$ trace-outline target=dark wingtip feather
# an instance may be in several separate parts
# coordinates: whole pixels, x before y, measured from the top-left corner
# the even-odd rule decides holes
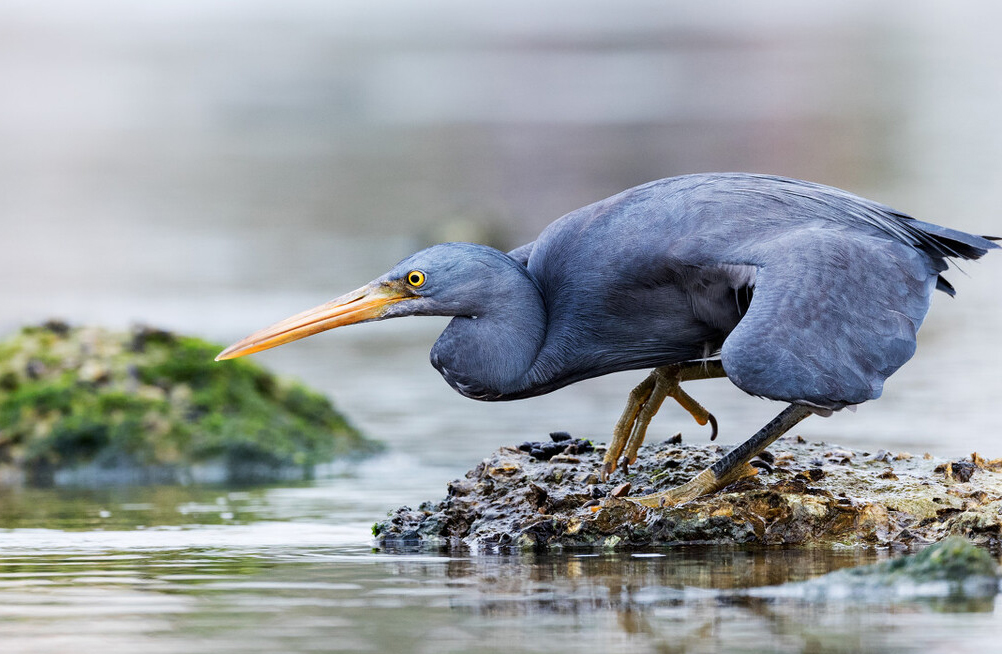
[[[941,275],[937,276],[936,289],[945,293],[952,297],[956,296],[956,291],[954,287]]]
[[[977,259],[983,256],[991,249],[996,249],[1000,246],[993,242],[998,238],[981,236],[912,219],[907,224],[920,230],[928,237],[924,244],[930,253],[946,257],[956,257],[969,260]]]

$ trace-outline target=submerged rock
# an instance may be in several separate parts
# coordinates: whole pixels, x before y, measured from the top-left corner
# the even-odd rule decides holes
[[[213,360],[220,347],[198,339],[143,326],[124,333],[52,322],[38,327],[27,327],[0,344],[0,478],[31,483],[125,481],[240,481],[311,477],[316,466],[341,456],[374,451],[378,446],[362,437],[323,396],[295,382],[280,379],[245,359],[218,364]]]
[[[680,484],[721,456],[725,447],[680,444],[677,440],[642,447],[637,462],[626,470],[617,470],[605,484],[597,475],[604,447],[542,459],[532,455],[532,444],[501,448],[461,479],[448,484],[448,497],[437,503],[425,503],[417,511],[403,506],[373,528],[379,546],[390,548],[401,546],[546,549],[556,547],[582,547],[620,549],[692,543],[796,544],[906,546],[938,541],[951,534],[962,535],[977,543],[999,547],[1002,542],[1002,460],[988,461],[975,454],[968,460],[950,462],[927,456],[881,452],[875,455],[787,436],[781,439],[755,461],[759,474],[681,506],[649,509],[631,502],[624,496],[649,494]]]
[[[840,570],[803,582],[747,590],[742,594],[773,598],[795,598],[813,601],[850,600],[854,602],[881,602],[922,598],[992,598],[998,593],[999,578],[997,561],[984,549],[959,536],[951,536],[914,554],[879,563]]]

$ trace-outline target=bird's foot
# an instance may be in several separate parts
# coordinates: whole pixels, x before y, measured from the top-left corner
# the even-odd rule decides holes
[[[739,479],[757,474],[757,467],[746,464],[722,478],[718,478],[711,468],[706,468],[689,481],[677,486],[658,493],[642,496],[625,498],[628,500],[647,507],[657,508],[681,505],[700,497],[720,490]]]
[[[700,425],[712,424],[711,441],[717,436],[717,422],[713,415],[679,387],[680,381],[723,375],[722,369],[717,373],[708,369],[701,362],[666,366],[653,370],[647,378],[631,391],[626,407],[614,430],[613,439],[609,445],[599,474],[603,482],[616,468],[621,456],[624,467],[635,462],[640,447],[644,441],[649,424],[666,398],[671,397],[687,410]]]
[[[678,505],[723,488],[740,479],[757,473],[757,469],[749,464],[750,460],[787,431],[812,413],[811,409],[801,405],[791,404],[776,417],[749,439],[729,451],[711,466],[703,470],[688,482],[662,492],[628,499],[644,506],[657,507]]]

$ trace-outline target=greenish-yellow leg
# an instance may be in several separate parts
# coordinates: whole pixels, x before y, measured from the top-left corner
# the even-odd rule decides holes
[[[637,453],[645,438],[648,425],[666,398],[671,397],[687,410],[700,425],[712,424],[711,440],[717,436],[717,424],[715,418],[679,386],[682,381],[723,377],[725,373],[720,361],[698,361],[655,368],[644,381],[631,391],[626,407],[614,430],[613,438],[604,457],[600,477],[605,480],[616,468],[621,454],[625,463],[634,463]]]
[[[688,482],[662,492],[640,497],[627,498],[645,506],[658,507],[682,504],[698,497],[721,489],[739,479],[754,473],[755,469],[748,464],[750,460],[798,423],[813,412],[803,405],[791,404],[774,419],[753,436],[730,451],[710,467],[703,470]]]

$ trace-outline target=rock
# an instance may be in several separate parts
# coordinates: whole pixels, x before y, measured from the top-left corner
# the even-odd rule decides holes
[[[74,327],[52,320],[41,327],[26,327],[0,345],[0,477],[42,484],[65,482],[233,481],[302,478],[311,476],[316,467],[340,456],[374,451],[379,446],[363,438],[334,408],[326,398],[297,383],[280,379],[247,360],[214,362],[220,347],[194,338],[147,327],[136,328],[127,334],[91,327]]]
[[[423,545],[481,549],[583,547],[625,549],[688,543],[860,545],[904,548],[958,534],[985,546],[1002,547],[1002,460],[987,461],[975,453],[960,466],[953,460],[948,475],[946,460],[889,454],[877,457],[831,445],[810,443],[795,435],[776,441],[769,472],[742,479],[721,491],[680,506],[649,510],[615,494],[627,482],[632,495],[649,494],[680,484],[719,458],[721,448],[670,442],[644,446],[630,471],[617,470],[607,482],[600,482],[597,475],[604,447],[577,452],[572,463],[560,458],[558,463],[532,455],[540,444],[532,443],[528,452],[509,447],[500,449],[461,479],[450,484],[450,497],[428,507],[428,515],[397,511],[376,527],[378,545],[391,549],[417,533]],[[540,514],[539,491],[545,492],[545,515]]]
[[[773,598],[790,596],[811,601],[851,600],[855,602],[885,602],[889,600],[909,600],[917,598],[993,598],[998,592],[999,576],[997,562],[988,552],[962,537],[951,536],[914,554],[875,564],[840,570],[803,582],[786,584],[782,586],[750,589],[745,594]]]

